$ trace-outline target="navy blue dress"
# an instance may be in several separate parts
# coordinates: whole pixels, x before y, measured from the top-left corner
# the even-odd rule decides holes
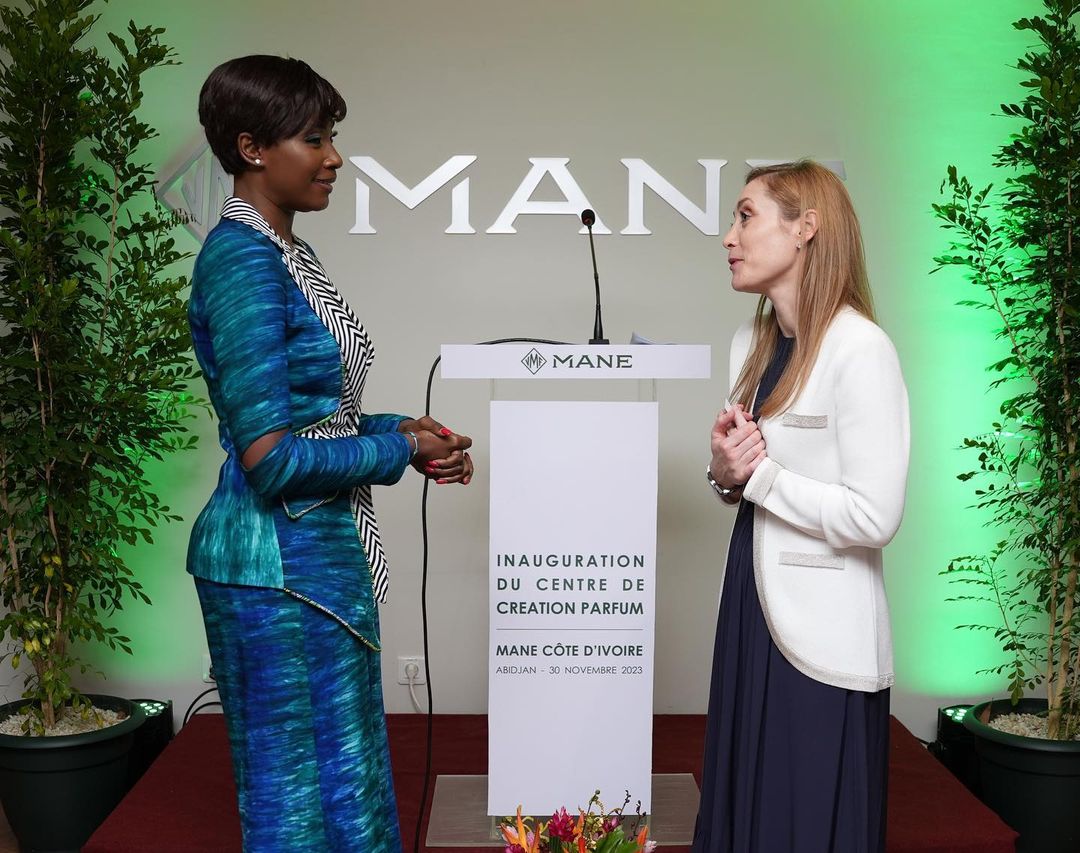
[[[882,853],[885,848],[885,818],[888,762],[889,690],[872,693],[850,690],[821,683],[795,669],[783,656],[771,638],[756,591],[752,553],[754,505],[741,502],[729,547],[716,635],[699,808],[692,853]],[[769,396],[793,351],[794,339],[782,338],[759,387],[757,408]]]

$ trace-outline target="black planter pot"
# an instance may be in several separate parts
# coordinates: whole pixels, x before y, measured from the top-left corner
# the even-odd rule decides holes
[[[979,720],[989,705],[991,717],[1012,713],[1046,714],[1045,700],[1024,699],[1015,708],[1008,699],[975,705],[964,718],[964,726],[974,735],[978,766],[978,792],[980,799],[1021,835],[1016,846],[1017,853],[1078,853],[1080,846],[1080,741],[1056,741],[1021,736],[997,731]]]
[[[0,736],[0,799],[10,825],[24,853],[76,853],[126,793],[127,761],[135,731],[146,719],[142,708],[126,700],[115,697],[87,694],[97,707],[126,712],[129,718],[114,726],[90,733],[50,737]],[[27,702],[21,701],[0,705],[0,720],[20,711]]]

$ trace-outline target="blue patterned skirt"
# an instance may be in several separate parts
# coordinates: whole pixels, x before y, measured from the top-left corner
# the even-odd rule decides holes
[[[401,848],[382,697],[380,657],[319,610],[278,590],[218,584],[197,578],[197,586],[230,741],[246,853],[297,853],[335,851],[342,853],[397,853]]]

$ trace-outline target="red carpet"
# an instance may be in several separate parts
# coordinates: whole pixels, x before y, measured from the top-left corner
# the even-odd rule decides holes
[[[193,718],[85,846],[82,853],[236,853],[241,849],[234,790],[223,723],[220,715],[206,714]],[[887,853],[1013,853],[1015,834],[941,766],[898,721],[892,720]],[[415,823],[422,789],[425,745],[425,718],[419,715],[389,715],[389,731],[405,852],[412,850]],[[486,773],[487,751],[486,717],[479,715],[437,715],[434,722],[435,744],[432,775]],[[654,718],[654,773],[693,772],[699,782],[704,716],[664,715]],[[663,847],[673,853],[687,848]],[[495,848],[476,848],[487,853]]]

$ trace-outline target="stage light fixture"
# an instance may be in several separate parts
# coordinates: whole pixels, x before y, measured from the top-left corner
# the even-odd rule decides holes
[[[174,733],[173,704],[171,700],[148,699],[144,698],[131,700],[146,712],[146,721],[134,733],[134,739],[129,757],[128,786],[134,785],[173,738]]]
[[[937,718],[937,739],[929,745],[929,751],[960,781],[973,793],[977,793],[978,779],[974,737],[963,725],[964,718],[972,706],[968,704],[963,704],[939,708]]]

